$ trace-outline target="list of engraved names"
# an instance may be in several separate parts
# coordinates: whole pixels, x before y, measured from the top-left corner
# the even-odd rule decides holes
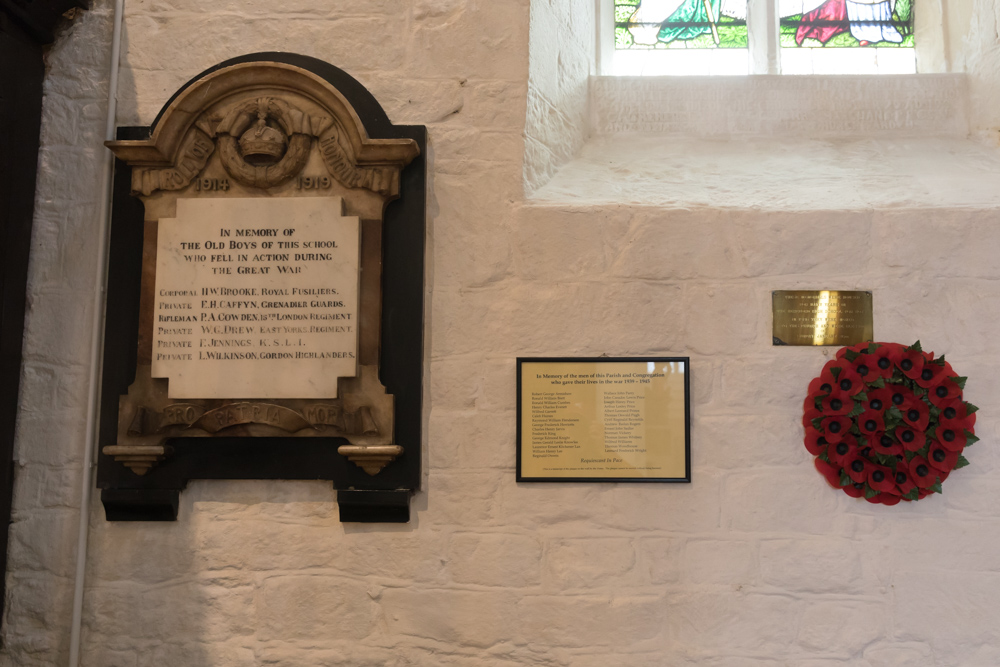
[[[679,478],[685,476],[685,363],[681,360],[652,358],[647,360],[523,360],[520,366],[520,420],[519,424],[520,472],[525,478],[632,478]]]
[[[153,332],[152,376],[169,378],[168,395],[173,398],[321,398],[337,396],[337,378],[356,376],[359,261],[359,219],[343,216],[341,198],[178,199],[176,217],[159,220]]]

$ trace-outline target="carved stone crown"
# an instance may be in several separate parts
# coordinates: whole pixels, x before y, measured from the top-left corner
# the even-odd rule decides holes
[[[266,115],[263,111],[259,111],[256,123],[241,135],[239,142],[240,148],[244,157],[254,162],[254,158],[262,158],[267,161],[280,159],[284,155],[287,145],[287,141],[284,133],[266,124]]]
[[[407,138],[370,138],[356,111],[335,87],[311,72],[287,63],[261,61],[235,64],[212,72],[178,94],[166,107],[148,139],[107,141],[116,156],[132,166],[132,193],[147,197],[158,191],[181,191],[200,175],[215,152],[228,175],[245,186],[262,189],[280,186],[301,172],[315,150],[332,178],[348,188],[365,188],[389,200],[399,195],[400,171],[420,153],[415,140]]]

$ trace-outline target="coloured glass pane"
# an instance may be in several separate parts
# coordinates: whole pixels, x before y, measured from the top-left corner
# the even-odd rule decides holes
[[[746,0],[615,0],[615,27],[616,49],[622,50],[747,48]]]
[[[778,0],[781,46],[787,48],[805,47],[812,48],[878,47],[913,48],[912,0]]]

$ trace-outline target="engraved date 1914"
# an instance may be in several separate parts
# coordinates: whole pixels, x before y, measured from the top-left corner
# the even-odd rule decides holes
[[[195,181],[195,191],[228,191],[230,188],[230,184],[228,178],[200,178]]]

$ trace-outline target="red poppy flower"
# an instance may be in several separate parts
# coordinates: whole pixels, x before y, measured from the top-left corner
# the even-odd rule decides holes
[[[828,463],[817,458],[814,461],[816,469],[826,478],[830,485],[840,489],[840,474],[839,469]]]
[[[967,430],[972,431],[976,420],[976,413],[968,414],[968,404],[958,399],[953,399],[953,401],[941,408],[939,416],[939,428],[949,428],[955,430]]]
[[[901,443],[903,448],[907,451],[917,451],[924,447],[926,443],[926,437],[922,431],[918,432],[911,428],[906,426],[901,426],[896,428],[893,434],[894,438]]]
[[[936,439],[946,450],[957,452],[961,452],[967,444],[967,438],[965,430],[957,430],[940,426],[936,430]]]
[[[925,363],[925,358],[923,354],[916,350],[904,350],[901,355],[897,364],[904,375],[915,381],[920,375]]]
[[[905,346],[897,343],[887,343],[883,345],[887,349],[886,353],[892,362],[894,366],[898,366],[905,351]]]
[[[820,397],[829,393],[832,388],[832,385],[824,383],[821,377],[817,377],[810,381],[807,394],[807,402],[817,397]]]
[[[848,415],[854,408],[854,401],[850,394],[836,387],[830,394],[821,400],[822,411],[825,416],[830,415]]]
[[[909,474],[914,483],[920,488],[925,489],[935,484],[939,473],[934,467],[930,466],[924,457],[916,456],[909,462]]]
[[[866,355],[866,364],[871,370],[872,376],[864,378],[868,381],[873,381],[879,377],[887,380],[891,378],[893,373],[894,367],[892,355],[893,348],[888,344],[881,344],[872,354]]]
[[[853,352],[857,354],[861,354],[866,352],[870,344],[867,340],[859,343],[839,349],[835,355],[836,359],[844,359],[849,351]]]
[[[853,438],[849,438],[840,442],[828,444],[827,455],[832,464],[841,468],[845,467],[851,461],[858,456],[859,451],[857,446],[853,444]]]
[[[866,465],[867,481],[870,487],[880,492],[889,492],[896,489],[896,485],[892,474],[892,470],[887,467],[873,464]]]
[[[947,378],[944,366],[934,363],[926,363],[915,380],[918,385],[926,389],[931,389]]]
[[[823,413],[815,408],[806,408],[802,413],[802,425],[808,428],[812,428],[812,420],[823,416]]]
[[[950,401],[961,397],[962,393],[961,387],[950,377],[946,377],[934,387],[929,390],[927,396],[930,401],[939,408],[942,407]]]
[[[854,498],[858,498],[863,496],[865,492],[864,484],[852,483],[845,486],[841,487],[846,494]]]
[[[849,430],[851,426],[851,421],[848,417],[842,416],[829,416],[822,419],[821,426],[821,430],[829,443],[834,444],[838,443],[849,435]]]
[[[874,465],[864,461],[856,452],[845,461],[844,470],[851,479],[856,483],[862,483],[867,480],[868,470],[869,466]]]
[[[853,370],[863,381],[872,382],[876,380],[879,376],[877,367],[873,369],[870,363],[870,358],[874,355],[863,354],[859,354],[851,364]]]
[[[901,462],[893,473],[893,480],[896,484],[898,491],[900,495],[905,495],[911,492],[916,486],[909,473],[908,467]]]
[[[897,408],[902,411],[904,407],[915,401],[920,400],[909,388],[901,384],[893,384],[886,387],[889,391],[890,396],[889,405]]]
[[[819,456],[826,448],[828,444],[822,433],[811,427],[806,428],[806,433],[804,443],[807,450],[814,456]]]
[[[864,408],[883,412],[891,406],[892,388],[889,387],[870,389],[866,392],[867,400],[863,404]]]
[[[923,489],[918,489],[918,500],[921,499],[925,498],[927,496],[932,494],[934,492]]]
[[[837,386],[842,390],[852,396],[864,390],[865,386],[864,382],[860,375],[856,372],[852,366],[848,365],[843,367],[837,378]]]
[[[921,432],[925,431],[928,425],[930,417],[929,407],[925,402],[914,397],[912,400],[905,401],[903,406],[899,408],[904,421],[915,430]]]
[[[890,506],[898,504],[901,500],[900,496],[889,493],[881,493],[874,497],[877,498],[880,503],[885,505]]]
[[[866,436],[875,434],[884,431],[885,427],[882,415],[879,411],[867,410],[857,417],[857,422],[860,432]]]
[[[950,472],[954,468],[958,461],[959,451],[952,451],[942,446],[937,442],[933,442],[929,449],[927,459],[928,464],[942,473]]]
[[[867,437],[870,446],[878,453],[884,455],[901,455],[904,450],[901,444],[889,434],[884,433],[876,433]]]
[[[834,377],[826,373],[826,367],[819,377],[815,378],[810,382],[808,394],[812,397],[817,397],[825,395],[829,393],[835,385],[836,381]],[[837,362],[831,361],[826,364],[834,364]]]

